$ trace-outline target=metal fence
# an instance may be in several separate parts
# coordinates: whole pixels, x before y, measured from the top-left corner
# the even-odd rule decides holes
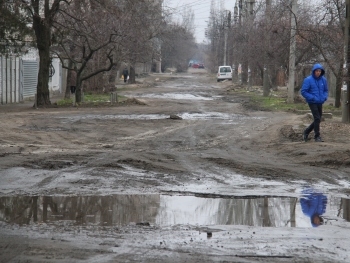
[[[32,98],[30,97],[35,97],[37,87],[38,67],[38,62],[34,60],[24,60],[22,61],[21,74],[21,82],[23,89],[23,99]]]
[[[36,60],[23,60],[18,57],[0,57],[0,104],[18,103],[28,98],[34,97],[36,92],[38,71],[38,64]]]

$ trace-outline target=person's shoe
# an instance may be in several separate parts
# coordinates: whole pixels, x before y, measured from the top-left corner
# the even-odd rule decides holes
[[[320,137],[316,137],[315,140],[315,142],[323,142],[322,138]]]
[[[306,143],[308,140],[308,135],[310,135],[306,133],[306,129],[303,133],[303,139]]]

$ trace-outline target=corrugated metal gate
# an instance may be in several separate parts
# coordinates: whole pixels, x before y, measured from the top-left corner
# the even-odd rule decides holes
[[[0,57],[0,104],[17,103],[22,101],[27,98],[34,97],[36,92],[37,82],[38,69],[38,65],[37,61],[33,60],[23,60],[18,57],[11,57],[7,58],[3,57]]]
[[[37,87],[38,67],[38,62],[34,60],[22,60],[21,77],[21,84],[23,88],[23,99],[29,98],[31,97],[35,97]]]

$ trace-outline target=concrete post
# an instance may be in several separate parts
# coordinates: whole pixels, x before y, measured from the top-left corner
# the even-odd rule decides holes
[[[35,97],[34,106],[37,110],[37,94],[35,92]]]
[[[232,68],[232,83],[236,83],[237,81],[237,74],[235,65],[233,63]]]
[[[296,54],[295,56],[296,50],[296,22],[297,4],[297,0],[292,0],[292,4],[291,23],[291,33],[290,44],[289,65],[289,71],[288,92],[288,100],[287,98],[288,103],[294,103],[294,99],[295,79],[295,60]]]
[[[343,123],[347,123],[348,121],[348,91],[344,89],[342,89],[341,93],[341,97],[342,113],[342,121]]]

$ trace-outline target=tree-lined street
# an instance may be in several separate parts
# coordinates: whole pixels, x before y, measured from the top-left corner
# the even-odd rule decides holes
[[[349,90],[349,11],[350,1],[323,0],[316,3],[298,0],[238,0],[233,10],[226,10],[222,1],[210,0],[205,42],[196,44],[194,9],[200,0],[175,8],[167,5],[167,1],[149,0],[60,0],[0,1],[0,102],[9,103],[0,106],[0,262],[202,262],[349,262],[350,209]],[[308,106],[300,94],[301,84],[316,62],[324,66],[329,89],[328,100],[324,103],[319,142],[305,139],[305,128],[313,121]],[[30,77],[37,87],[33,98],[10,104],[11,98],[24,96],[12,85],[20,83],[22,57],[33,48],[38,51],[39,74]],[[48,89],[53,75],[52,65],[54,58],[62,64],[56,73],[62,86],[55,94]],[[219,81],[218,68],[224,64],[225,80]],[[34,59],[26,66],[37,65]]]
[[[325,143],[303,142],[300,133],[309,121],[308,116],[291,113],[258,111],[251,109],[244,93],[235,93],[228,82],[217,83],[211,75],[200,69],[193,69],[187,74],[157,74],[142,80],[142,84],[132,85],[121,94],[136,99],[120,106],[39,109],[8,107],[1,108],[1,143],[0,152],[1,182],[0,215],[1,219],[0,258],[3,262],[130,262],[218,262],[229,261],[252,262],[286,262],[291,261],[346,262],[350,259],[347,252],[349,228],[349,173],[348,126],[335,117],[321,123]],[[328,199],[324,215],[327,224],[313,229],[307,216],[303,213],[300,201],[306,188],[321,192]]]

